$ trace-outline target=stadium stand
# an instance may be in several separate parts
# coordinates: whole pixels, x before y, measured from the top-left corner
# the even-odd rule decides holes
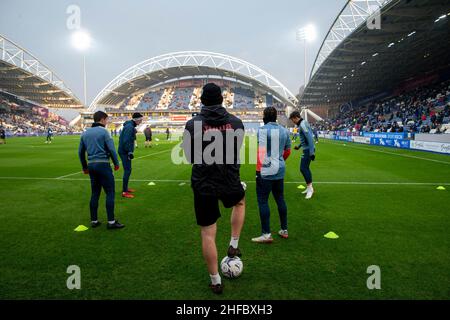
[[[120,105],[118,109],[124,111],[170,111],[174,112],[181,111],[187,111],[200,108],[201,104],[201,100],[202,86],[182,86],[172,85],[169,87],[161,87],[158,89],[153,89],[144,94],[142,93],[127,97]],[[263,92],[257,92],[250,88],[246,88],[238,86],[228,85],[223,85],[224,107],[242,111],[255,109],[263,109],[267,106],[273,106],[280,110],[286,109],[286,104],[275,100],[273,95]]]
[[[156,108],[158,110],[167,110],[172,100],[172,98],[174,94],[175,89],[174,87],[170,87],[165,89],[160,100]]]
[[[230,109],[233,108],[234,100],[234,95],[229,88],[225,88],[223,91],[224,103],[225,107]]]
[[[254,103],[255,95],[254,91],[248,89],[237,87],[233,89],[234,97],[234,101],[233,108],[236,109],[250,109],[255,107]]]
[[[4,127],[8,136],[24,136],[44,134],[49,125],[57,133],[73,133],[76,128],[69,128],[66,120],[51,112],[46,108],[31,104],[31,103],[23,101],[13,96],[4,93],[0,93],[0,127]]]
[[[200,99],[202,91],[202,89],[201,87],[197,87],[193,89],[193,92],[190,103],[189,104],[189,109],[193,109],[200,108],[201,104],[201,99]]]
[[[139,103],[137,107],[137,110],[141,111],[145,111],[153,109],[155,109],[161,98],[163,94],[163,90],[160,90],[156,91],[152,91],[145,94],[142,99]]]
[[[194,90],[194,88],[176,88],[173,94],[171,102],[168,107],[171,110],[189,110],[189,106]]]
[[[318,123],[316,127],[320,130],[344,130],[352,132],[357,132],[361,131],[388,132],[435,133],[450,133],[450,80],[448,80],[434,85],[418,88],[410,92],[394,97],[371,103],[355,109],[349,105],[342,106],[338,115],[334,118],[323,123]]]

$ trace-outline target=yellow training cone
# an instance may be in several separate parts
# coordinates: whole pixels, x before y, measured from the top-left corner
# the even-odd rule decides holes
[[[87,227],[83,225],[79,225],[78,227],[73,230],[76,232],[82,232],[87,230],[90,228],[87,228]]]
[[[331,239],[337,239],[340,237],[337,234],[331,231],[329,232],[323,236],[326,238]]]
[[[184,183],[180,183],[179,186],[183,186],[187,183],[182,182]]]
[[[151,182],[147,185],[152,186],[157,185],[153,182]]]
[[[306,189],[306,187],[302,185],[300,185],[296,188],[301,189],[303,189],[301,190]]]
[[[437,190],[445,190],[447,189],[443,186],[439,186],[438,188],[437,186]]]

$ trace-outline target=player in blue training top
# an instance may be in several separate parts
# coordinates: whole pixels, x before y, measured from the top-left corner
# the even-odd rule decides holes
[[[80,140],[79,150],[78,153],[84,174],[89,174],[91,182],[91,198],[90,203],[91,225],[94,229],[101,224],[98,220],[98,204],[102,188],[106,194],[106,208],[108,220],[107,229],[120,229],[124,227],[115,217],[114,211],[115,205],[115,182],[113,173],[110,164],[110,158],[112,159],[115,171],[119,170],[119,161],[115,149],[113,140],[106,128],[107,122],[107,114],[101,111],[97,111],[94,115],[94,124],[83,133]],[[88,161],[86,161],[86,153],[88,157]]]
[[[315,147],[312,130],[308,122],[302,118],[298,110],[291,113],[289,118],[298,128],[299,133],[301,141],[299,145],[295,146],[295,150],[303,149],[303,154],[300,165],[300,170],[304,178],[307,185],[306,190],[302,193],[306,194],[305,199],[311,199],[314,192],[312,181],[312,174],[310,168],[310,163],[315,160]]]
[[[129,179],[131,174],[132,168],[132,161],[134,158],[134,154],[136,135],[136,127],[141,124],[143,120],[143,116],[139,113],[134,113],[131,120],[125,122],[119,138],[119,143],[118,152],[121,159],[124,171],[123,180],[122,193],[122,197],[127,198],[134,198],[134,194],[135,190],[128,187]]]

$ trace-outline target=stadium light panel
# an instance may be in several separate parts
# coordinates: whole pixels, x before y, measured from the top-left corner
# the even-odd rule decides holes
[[[81,30],[80,30],[73,33],[71,41],[74,48],[81,51],[86,51],[84,50],[90,49],[89,48],[91,44],[91,38],[89,33],[85,31]]]
[[[389,48],[390,48],[396,44],[393,42],[389,44],[388,47]]]
[[[408,37],[410,37],[416,33],[416,31],[414,31],[410,33],[409,32]]]
[[[379,55],[379,53],[375,53],[371,56],[375,57]]]
[[[297,32],[297,39],[302,41],[304,40],[308,42],[311,42],[315,40],[317,36],[316,27],[315,29],[314,25],[311,24],[299,29]]]

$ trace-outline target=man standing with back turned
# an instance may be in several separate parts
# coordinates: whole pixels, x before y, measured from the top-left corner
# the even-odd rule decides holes
[[[136,190],[128,188],[129,179],[131,174],[132,168],[132,161],[134,158],[134,154],[136,135],[136,126],[140,125],[144,117],[139,113],[134,113],[131,120],[125,122],[122,129],[119,139],[119,145],[118,152],[121,159],[124,171],[123,180],[122,197],[127,198],[134,198],[133,192]]]
[[[192,171],[191,182],[194,195],[194,204],[197,223],[201,228],[202,248],[204,258],[206,262],[211,281],[210,287],[214,294],[222,294],[223,286],[218,270],[218,255],[215,241],[217,229],[216,223],[220,216],[219,199],[226,208],[232,208],[231,221],[231,239],[227,254],[229,257],[242,256],[238,244],[245,217],[245,191],[240,179],[239,153],[245,133],[242,121],[236,117],[228,113],[226,109],[222,106],[223,98],[220,87],[211,83],[204,86],[201,101],[203,105],[200,114],[187,122],[183,140],[183,148],[187,159],[192,165]]]
[[[83,172],[90,175],[92,193],[90,203],[91,225],[94,229],[101,224],[97,217],[98,205],[102,187],[106,194],[106,207],[108,219],[107,229],[119,229],[125,227],[114,218],[115,195],[115,183],[113,174],[111,169],[109,157],[113,160],[115,171],[119,170],[119,163],[115,149],[113,140],[106,128],[107,122],[107,114],[101,111],[97,111],[94,115],[94,124],[82,134],[79,147],[79,156],[82,166]],[[89,165],[86,160],[86,154],[87,152]]]
[[[299,145],[295,146],[295,150],[299,150],[301,146],[303,149],[303,154],[301,160],[300,166],[300,170],[304,178],[307,185],[306,190],[302,193],[306,193],[305,199],[311,199],[314,192],[312,181],[312,174],[310,168],[310,163],[315,160],[315,147],[313,137],[312,130],[310,126],[307,121],[303,119],[298,111],[293,111],[290,115],[289,119],[298,127],[301,143]]]
[[[273,239],[270,230],[270,209],[268,201],[271,192],[277,204],[281,228],[278,233],[281,238],[288,239],[287,216],[287,208],[284,196],[284,179],[286,168],[285,162],[291,153],[291,142],[288,131],[283,127],[277,123],[277,110],[273,107],[267,107],[264,111],[263,126],[258,129],[258,158],[256,172],[256,190],[262,230],[261,236],[252,239],[253,242],[260,243],[272,243]]]

